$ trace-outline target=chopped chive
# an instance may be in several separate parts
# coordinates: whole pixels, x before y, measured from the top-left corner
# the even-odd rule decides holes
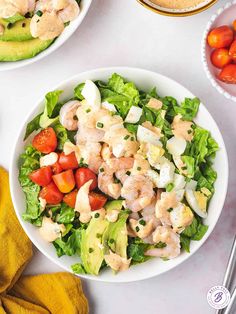
[[[91,253],[95,250],[93,248],[89,248],[89,253]]]
[[[102,234],[98,233],[96,235],[97,238],[101,238],[102,236]]]
[[[11,29],[11,28],[13,25],[13,23],[9,23],[7,26],[7,29]]]
[[[101,173],[104,172],[104,168],[100,168],[100,170],[99,170]]]
[[[86,111],[86,113],[92,112],[91,111],[91,109],[89,107]]]
[[[99,128],[103,128],[104,126],[104,124],[100,122],[97,122],[97,127]]]
[[[127,139],[131,136],[127,135],[124,137],[124,140],[129,140]]]
[[[23,29],[26,25],[26,23],[22,23],[22,24]]]
[[[145,226],[146,225],[146,221],[142,219],[139,221],[139,223],[140,225]]]
[[[100,214],[99,213],[95,213],[94,217],[97,218],[99,218]]]
[[[133,141],[136,139],[133,137],[132,136],[130,140]]]
[[[190,134],[192,133],[192,130],[188,130],[187,133]]]
[[[166,210],[169,212],[173,211],[173,208],[170,208]]]
[[[140,171],[141,171],[141,167],[137,167],[137,170]]]
[[[183,165],[182,170],[187,170],[187,168],[188,167],[184,166]]]
[[[39,9],[36,13],[40,18],[43,14],[44,13],[40,10]]]
[[[130,176],[131,172],[129,170],[128,172],[127,170],[126,175]]]
[[[109,241],[112,245],[115,241],[114,239],[110,239]]]
[[[169,183],[166,187],[166,191],[169,192],[171,192],[173,190],[174,186],[174,184],[173,183]]]
[[[137,233],[138,232],[139,232],[140,229],[137,225],[135,229]]]

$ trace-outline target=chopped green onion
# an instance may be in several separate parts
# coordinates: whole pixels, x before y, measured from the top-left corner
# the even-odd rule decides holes
[[[129,170],[128,172],[127,170],[126,175],[130,176],[131,172]]]
[[[139,232],[140,229],[137,225],[135,229],[137,233],[138,232]]]
[[[170,208],[166,210],[169,212],[173,211],[173,208]]]
[[[141,171],[141,167],[137,167],[137,170],[140,171]]]
[[[100,214],[99,213],[95,213],[94,217],[97,218],[99,218]]]
[[[36,13],[40,18],[43,14],[44,13],[40,10],[39,9]]]
[[[169,192],[171,192],[173,190],[174,186],[174,184],[173,183],[169,183],[166,187],[166,191]]]
[[[146,225],[146,221],[142,219],[139,221],[139,223],[140,225],[145,226]]]
[[[93,248],[89,248],[89,253],[91,253],[95,250]]]
[[[91,111],[91,109],[89,107],[86,111],[86,113],[92,112]]]
[[[124,140],[129,140],[127,139],[131,136],[127,135],[124,137]]]
[[[103,128],[104,126],[104,124],[100,122],[97,122],[97,127],[99,128]]]
[[[100,170],[99,170],[101,173],[104,172],[104,168],[100,168]]]
[[[112,245],[115,241],[114,239],[110,239],[109,241]]]

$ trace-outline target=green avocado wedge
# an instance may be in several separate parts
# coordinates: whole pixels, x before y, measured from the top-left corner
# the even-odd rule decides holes
[[[1,23],[4,27],[4,31],[3,35],[0,36],[0,40],[3,41],[24,41],[33,39],[33,38],[30,31],[30,26],[31,18],[25,18],[25,19],[18,21],[13,24],[12,24],[8,22],[3,19],[0,19],[0,25]]]
[[[28,40],[19,42],[13,41],[12,42],[0,41],[0,62],[15,61],[31,58],[35,56],[47,48],[52,44],[53,40],[49,40],[31,39],[33,40]]]
[[[98,275],[101,266],[104,259],[104,253],[102,245],[102,236],[110,223],[107,220],[100,217],[97,218],[92,218],[87,229],[82,231],[81,244],[81,259],[83,266],[87,273],[95,275]]]

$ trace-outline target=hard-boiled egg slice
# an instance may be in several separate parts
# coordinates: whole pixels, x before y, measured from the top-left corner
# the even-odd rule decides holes
[[[200,217],[205,218],[207,217],[207,211],[206,213],[207,205],[207,198],[204,194],[199,191],[196,191],[190,190],[189,189],[185,191],[185,196],[187,201],[190,206]]]
[[[179,204],[179,205],[173,209],[170,213],[170,220],[173,228],[175,232],[179,232],[183,231],[185,227],[189,226],[192,222],[194,217],[193,213],[189,207],[184,204],[180,203]]]
[[[142,109],[139,107],[135,106],[131,106],[131,107],[125,119],[125,122],[130,123],[137,123],[140,119],[142,115]]]
[[[187,181],[186,188],[185,186],[186,190],[196,190],[197,185],[197,181],[191,179],[188,183]]]
[[[179,202],[183,200],[185,191],[184,189],[180,189],[180,190],[175,191],[176,197]]]
[[[112,112],[117,112],[116,107],[112,104],[106,101],[104,102],[102,102],[102,107]]]
[[[179,190],[184,189],[186,183],[185,178],[183,175],[177,174],[175,172],[174,176],[174,180],[173,184],[174,184],[173,190],[175,191]]]
[[[162,148],[162,143],[160,141],[160,137],[152,131],[140,125],[138,127],[137,133],[137,137],[138,141],[143,142],[149,143],[154,145],[161,146]]]
[[[165,188],[168,184],[173,182],[174,176],[175,167],[173,163],[168,161],[167,161],[163,163],[160,168],[160,175],[158,185],[159,188]]]
[[[187,141],[181,138],[178,138],[174,136],[168,140],[166,145],[167,149],[171,155],[179,156],[183,154],[186,148],[187,143],[185,142]]]
[[[150,169],[146,172],[146,176],[151,180],[155,187],[158,187],[159,180],[160,176],[159,175],[155,170]]]
[[[100,92],[98,88],[93,81],[89,80],[87,80],[86,79],[85,84],[81,92],[81,93],[91,107],[97,110],[100,109],[101,105],[101,96]]]

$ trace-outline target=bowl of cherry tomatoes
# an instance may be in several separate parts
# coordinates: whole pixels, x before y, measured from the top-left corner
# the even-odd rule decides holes
[[[222,94],[227,98],[236,102],[236,0],[232,2],[227,3],[214,14],[208,23],[203,37],[202,46],[202,59],[205,71],[213,86]]]

